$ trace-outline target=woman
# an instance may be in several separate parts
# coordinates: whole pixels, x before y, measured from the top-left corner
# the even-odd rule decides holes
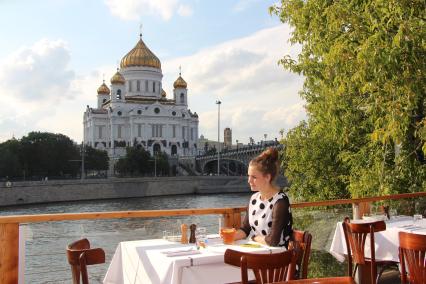
[[[275,183],[278,171],[278,151],[274,148],[269,148],[263,152],[249,163],[248,174],[248,182],[252,191],[258,191],[252,195],[249,203],[248,210],[241,228],[235,233],[235,240],[237,240],[249,237],[254,241],[271,246],[281,246],[288,247],[292,230],[292,223],[293,223],[289,199],[285,193],[281,191]]]

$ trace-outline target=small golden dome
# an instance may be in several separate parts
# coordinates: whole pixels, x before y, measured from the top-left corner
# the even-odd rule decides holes
[[[162,98],[166,98],[167,94],[163,88],[161,94]]]
[[[125,79],[121,73],[119,71],[117,67],[117,72],[115,73],[111,79],[111,84],[120,84],[124,85],[125,83]]]
[[[110,90],[105,83],[104,81],[102,84],[97,90],[98,95],[108,95],[110,94]]]
[[[179,76],[176,80],[173,85],[175,89],[178,88],[187,88],[187,84],[185,80],[180,76],[182,75],[179,75]]]
[[[135,66],[143,66],[152,67],[156,68],[161,69],[161,63],[159,59],[145,44],[142,39],[142,36],[140,36],[140,39],[135,47],[126,54],[122,59],[120,64],[120,68],[123,68]]]

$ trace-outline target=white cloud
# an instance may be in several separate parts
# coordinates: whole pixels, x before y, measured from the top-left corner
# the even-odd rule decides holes
[[[177,12],[180,16],[184,17],[188,17],[192,15],[193,14],[193,10],[191,6],[185,4],[181,4],[181,6],[180,4]]]
[[[96,105],[96,90],[102,81],[102,74],[105,70],[110,72],[106,78],[110,78],[114,70],[114,66],[108,66],[95,71],[86,76],[76,76],[74,71],[69,69],[70,53],[64,41],[43,39],[30,46],[21,48],[8,56],[0,66],[0,89],[2,108],[0,115],[0,142],[9,139],[13,136],[19,138],[31,131],[46,131],[65,134],[73,139],[81,140],[82,134],[82,116],[86,105]]]
[[[234,11],[239,12],[243,11],[249,8],[249,7],[257,2],[261,2],[258,0],[239,0],[234,6]]]
[[[6,58],[0,70],[0,86],[8,96],[13,96],[19,99],[33,101],[47,98],[57,100],[69,95],[67,92],[70,82],[74,79],[74,72],[68,69],[68,64],[70,59],[70,55],[65,42],[61,40],[49,41],[51,40],[43,39],[28,47],[23,47],[18,50]]]
[[[200,118],[200,128],[199,133],[210,139],[217,139],[217,107],[214,102],[218,98],[222,99],[221,112],[221,128],[230,127],[233,131],[233,140],[248,142],[248,137],[252,137],[257,141],[264,139],[264,133],[271,139],[279,136],[279,130],[292,128],[301,120],[305,118],[304,103],[297,93],[302,89],[303,77],[290,73],[277,64],[278,60],[288,53],[295,59],[301,48],[289,45],[290,29],[286,24],[262,30],[247,37],[233,40],[202,50],[193,55],[170,60],[162,63],[164,75],[163,84],[164,88],[171,87],[177,76],[178,65],[182,65],[182,76],[188,82],[189,96],[189,107],[198,113]]]
[[[181,16],[187,17],[192,15],[193,11],[190,5],[185,4],[181,4],[179,0],[157,0],[153,1],[149,0],[104,0],[109,9],[112,15],[124,20],[131,20],[136,21],[141,19],[142,15],[159,15],[162,19],[166,21],[170,20],[175,13],[177,13]]]

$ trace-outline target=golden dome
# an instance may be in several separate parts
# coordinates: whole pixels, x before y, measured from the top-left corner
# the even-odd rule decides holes
[[[155,55],[145,44],[142,40],[141,36],[140,39],[135,47],[126,54],[122,59],[120,64],[120,68],[123,68],[135,66],[143,66],[152,67],[156,68],[161,69],[161,63],[159,59]]]
[[[167,95],[164,89],[162,89],[161,94],[162,98],[166,98]]]
[[[122,74],[118,71],[118,67],[116,72],[111,79],[111,84],[123,84],[124,86],[125,82],[125,79]]]
[[[185,80],[180,76],[182,75],[179,75],[179,76],[176,80],[173,85],[175,89],[178,88],[187,88],[187,84]]]
[[[110,90],[105,83],[104,81],[102,84],[97,90],[98,95],[108,95],[110,94]]]

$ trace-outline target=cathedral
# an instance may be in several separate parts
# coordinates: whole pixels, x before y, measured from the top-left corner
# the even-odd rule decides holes
[[[83,117],[84,132],[84,143],[98,149],[106,150],[112,162],[126,155],[126,147],[132,146],[141,147],[153,154],[159,152],[164,152],[171,156],[178,155],[197,155],[198,127],[199,122],[197,113],[188,109],[188,91],[187,84],[180,74],[173,85],[173,93],[172,98],[168,98],[162,86],[162,73],[160,60],[145,44],[141,36],[135,47],[124,56],[120,63],[120,67],[110,80],[110,86],[103,82],[97,90],[97,108],[87,106]]]

